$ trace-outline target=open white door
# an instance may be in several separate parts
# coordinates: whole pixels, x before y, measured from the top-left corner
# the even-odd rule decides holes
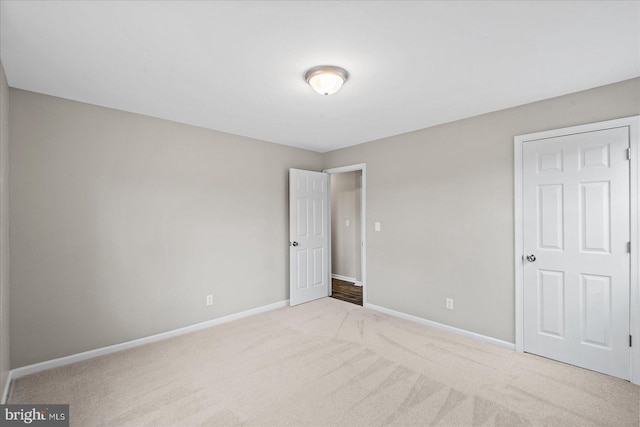
[[[329,268],[328,264],[329,244],[328,203],[328,175],[324,173],[294,169],[290,169],[289,175],[290,233],[290,306],[329,296]]]

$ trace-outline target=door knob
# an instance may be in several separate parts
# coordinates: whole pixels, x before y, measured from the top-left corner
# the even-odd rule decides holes
[[[526,260],[530,262],[534,262],[536,259],[535,255],[531,254],[527,255],[526,256]]]
[[[295,247],[299,245],[299,243],[295,241],[290,244]]]

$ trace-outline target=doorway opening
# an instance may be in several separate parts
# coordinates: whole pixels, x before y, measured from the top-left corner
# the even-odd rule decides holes
[[[366,302],[366,257],[365,253],[366,229],[366,173],[364,163],[363,164],[330,169],[323,171],[329,174],[330,196],[329,222],[330,226],[330,267],[331,283],[330,296],[338,299],[363,306]]]

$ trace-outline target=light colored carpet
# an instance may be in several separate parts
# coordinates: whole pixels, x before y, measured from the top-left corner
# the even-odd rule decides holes
[[[326,298],[309,303],[265,313],[175,338],[17,379],[12,385],[9,403],[69,403],[72,426],[251,425],[274,426],[377,426],[382,425],[495,426],[638,426],[640,422],[640,388],[622,380],[529,355],[520,354],[488,344],[398,319],[331,298]]]

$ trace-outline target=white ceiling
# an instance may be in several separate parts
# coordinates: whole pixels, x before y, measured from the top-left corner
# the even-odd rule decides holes
[[[278,143],[324,152],[434,125],[640,76],[640,1],[496,2],[403,2],[367,1],[363,2],[285,1],[236,2],[0,1],[0,53],[10,86],[17,88],[143,114]],[[349,72],[350,78],[339,93],[326,97],[317,94],[303,81],[306,69],[321,64],[339,65]]]

